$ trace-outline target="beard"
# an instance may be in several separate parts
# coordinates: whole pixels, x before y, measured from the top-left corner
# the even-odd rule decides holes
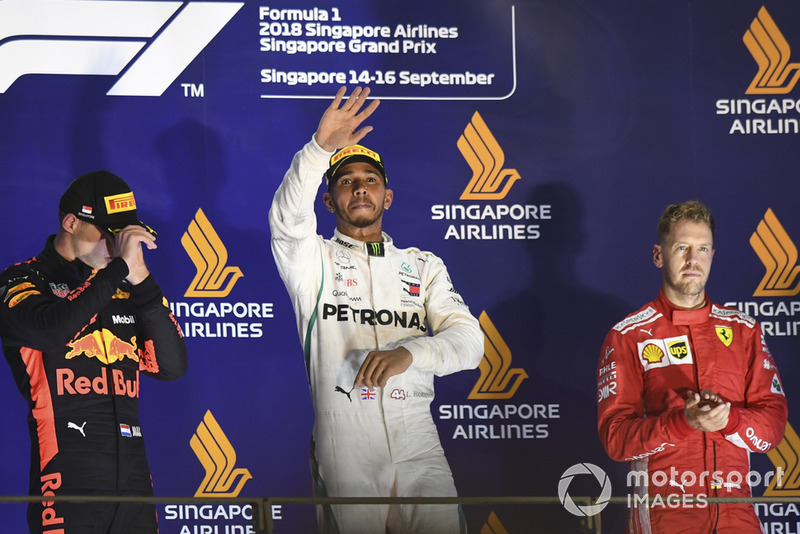
[[[672,284],[674,289],[680,294],[689,297],[695,297],[704,294],[707,277],[702,274],[704,273],[698,273],[701,275],[699,278],[679,281]],[[696,270],[691,272],[697,272]]]
[[[338,219],[345,221],[350,225],[356,228],[367,228],[375,224],[380,221],[384,211],[382,205],[380,208],[373,211],[368,210],[354,215],[350,215],[343,209],[338,209],[334,212]]]
[[[350,219],[350,224],[357,228],[366,228],[371,226],[379,220],[379,216],[364,216],[356,218]]]

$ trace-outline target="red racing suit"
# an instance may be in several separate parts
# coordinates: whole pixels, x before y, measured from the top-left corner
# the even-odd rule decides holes
[[[737,310],[714,305],[706,298],[707,305],[698,310],[682,310],[672,305],[661,290],[658,298],[613,327],[605,339],[598,365],[598,428],[601,441],[612,460],[629,462],[628,490],[631,503],[628,531],[636,533],[693,533],[704,532],[759,533],[762,529],[751,504],[709,504],[707,497],[734,497],[751,496],[748,480],[750,452],[768,452],[781,441],[787,420],[787,405],[777,367],[767,347],[760,325],[751,317]],[[719,432],[701,432],[688,425],[684,413],[686,392],[709,389],[731,404],[728,426]]]
[[[166,380],[178,379],[187,369],[187,354],[183,337],[152,275],[134,287],[124,280],[129,271],[123,258],[115,258],[103,269],[93,270],[79,261],[69,262],[56,253],[51,235],[41,255],[6,269],[0,276],[0,331],[4,352],[20,392],[28,403],[31,446],[30,495],[153,495],[153,490],[139,419],[139,374]],[[103,532],[157,532],[154,505],[132,505],[118,509],[114,504],[32,502],[27,513],[31,532],[69,534]]]

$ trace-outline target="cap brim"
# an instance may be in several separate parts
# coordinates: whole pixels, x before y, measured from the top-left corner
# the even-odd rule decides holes
[[[154,237],[157,237],[157,232],[152,228],[139,220],[136,224],[142,227],[149,233]],[[120,232],[123,228],[106,228],[107,231],[113,235],[115,235]]]
[[[385,182],[388,183],[388,179],[381,163],[373,158],[362,154],[354,154],[343,158],[328,169],[326,176],[329,181],[335,181],[335,180],[343,167],[352,163],[361,162],[367,163],[374,167],[384,179]]]

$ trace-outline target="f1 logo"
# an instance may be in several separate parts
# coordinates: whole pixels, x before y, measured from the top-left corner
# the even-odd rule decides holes
[[[4,93],[19,77],[28,74],[116,75],[126,70],[106,94],[122,96],[160,96],[242,7],[244,2],[215,2],[83,0],[3,0],[0,4],[0,92]]]

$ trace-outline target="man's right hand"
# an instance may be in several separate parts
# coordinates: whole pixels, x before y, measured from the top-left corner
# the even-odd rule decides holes
[[[706,432],[713,432],[722,430],[727,426],[730,413],[730,403],[723,402],[719,396],[707,389],[699,393],[690,390],[687,394],[684,411],[687,422],[694,429]]]
[[[405,348],[401,346],[394,349],[373,351],[369,352],[361,366],[356,377],[353,387],[365,387],[371,389],[377,387],[385,387],[388,380],[393,376],[404,373],[410,366],[413,362],[413,355]]]
[[[363,111],[359,111],[365,103],[370,92],[369,88],[356,87],[348,98],[342,101],[347,88],[343,86],[338,90],[332,103],[326,110],[321,119],[314,137],[317,143],[328,153],[344,147],[359,143],[374,127],[366,126],[358,129],[362,122],[368,118],[380,104],[380,100],[373,100]]]

